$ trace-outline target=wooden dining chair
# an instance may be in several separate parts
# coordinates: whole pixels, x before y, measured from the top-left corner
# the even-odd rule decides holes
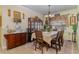
[[[61,46],[63,46],[64,40],[63,38],[64,30],[61,30],[60,34],[60,38]]]
[[[51,40],[51,47],[55,49],[56,49],[56,55],[58,52],[58,50],[61,50],[61,45],[60,36],[61,32],[59,31],[58,30],[57,36]]]
[[[45,46],[48,51],[49,45],[49,44],[43,40],[43,36],[42,31],[40,31],[36,30],[35,33],[36,37],[35,44],[35,50],[38,49],[42,50],[41,51],[41,53],[43,53],[43,49]]]

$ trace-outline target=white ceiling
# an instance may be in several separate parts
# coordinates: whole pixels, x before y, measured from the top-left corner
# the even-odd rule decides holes
[[[51,10],[51,14],[56,13],[57,13],[64,10],[73,9],[77,7],[76,5],[52,5],[50,6]],[[48,14],[48,8],[49,10],[48,5],[23,5],[23,6],[31,9],[35,11],[45,15],[46,14]]]

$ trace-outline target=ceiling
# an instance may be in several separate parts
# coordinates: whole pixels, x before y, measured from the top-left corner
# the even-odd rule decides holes
[[[61,11],[66,10],[77,8],[77,6],[75,5],[51,5],[50,8],[51,14],[57,13]],[[23,6],[31,9],[35,11],[45,15],[48,14],[48,9],[49,11],[48,5],[23,5]]]

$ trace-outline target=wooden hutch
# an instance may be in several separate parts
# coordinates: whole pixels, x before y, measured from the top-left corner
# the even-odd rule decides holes
[[[31,39],[31,36],[35,29],[36,30],[42,30],[43,26],[43,23],[41,19],[40,19],[36,16],[34,17],[29,17],[28,20],[28,39],[30,43]]]

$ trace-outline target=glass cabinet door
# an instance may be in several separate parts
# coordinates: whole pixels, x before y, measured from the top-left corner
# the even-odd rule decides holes
[[[43,25],[41,20],[36,18],[37,19],[29,18],[28,21],[28,28],[32,30],[36,30],[34,29],[38,30],[42,29],[42,27]]]
[[[38,30],[40,30],[40,23],[38,21]]]
[[[32,22],[32,29],[34,29],[34,22]]]
[[[35,29],[38,29],[38,24],[39,23],[35,22]]]

